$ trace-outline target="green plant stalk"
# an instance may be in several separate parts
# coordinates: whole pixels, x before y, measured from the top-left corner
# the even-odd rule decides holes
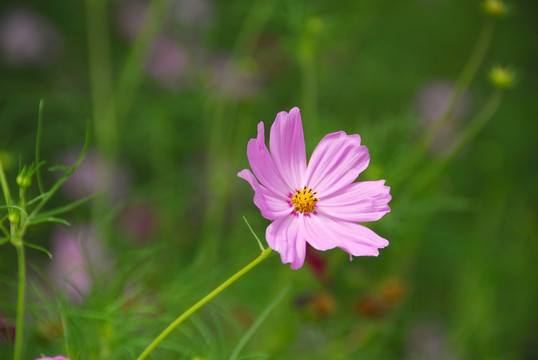
[[[26,276],[25,255],[24,246],[22,240],[18,235],[18,225],[10,222],[10,240],[17,252],[18,270],[18,289],[17,304],[16,327],[14,351],[13,360],[20,360],[21,356],[24,325],[24,314],[25,294]],[[11,197],[1,158],[0,159],[0,181],[6,204],[10,212],[12,211],[11,204]],[[21,212],[21,217],[23,216],[23,212]]]
[[[39,104],[39,108],[38,123],[36,136],[35,157],[35,164],[36,168],[35,172],[39,190],[41,195],[44,193],[43,186],[40,174],[40,164],[39,160],[40,156],[40,148],[42,133],[42,118],[44,103],[43,99],[41,99]]]
[[[10,214],[12,210],[10,190],[8,185],[6,176],[5,175],[2,159],[0,157],[0,183],[8,211],[8,214]],[[10,241],[12,241],[12,236],[16,229],[15,229],[14,225],[10,222]]]
[[[142,353],[136,360],[142,360],[146,358],[157,345],[179,325],[196,311],[237,280],[261,262],[273,251],[270,247],[265,250],[259,256],[220,285],[192,306],[175,320],[158,336],[152,342]]]
[[[90,93],[91,95],[94,125],[96,141],[100,151],[106,152],[107,156],[115,157],[118,145],[118,133],[117,120],[115,110],[115,97],[113,93],[112,76],[112,68],[110,56],[110,45],[107,18],[108,20],[109,0],[86,0],[86,14],[88,45]]]
[[[494,27],[491,19],[487,19],[484,25],[474,48],[471,54],[458,78],[447,109],[439,120],[433,126],[431,130],[427,132],[417,144],[414,150],[414,155],[410,157],[411,161],[403,165],[403,170],[400,166],[395,172],[399,176],[394,176],[390,186],[395,186],[407,179],[413,172],[413,170],[420,162],[436,137],[450,118],[464,92],[472,81],[476,75],[478,70],[484,59],[491,42]]]
[[[17,308],[16,323],[15,342],[13,360],[21,360],[23,335],[24,323],[24,312],[25,298],[26,276],[25,253],[24,246],[20,240],[20,243],[16,242],[15,247],[17,252],[18,264],[18,285]]]
[[[88,121],[86,125],[86,129],[85,140],[82,151],[74,165],[54,184],[50,190],[43,194],[41,194],[42,197],[39,203],[28,216],[25,222],[20,224],[19,238],[22,238],[26,232],[27,228],[33,219],[37,216],[39,212],[43,207],[52,197],[56,193],[60,187],[67,179],[77,168],[80,163],[83,159],[85,155],[88,150],[90,142],[90,122]]]
[[[415,182],[411,191],[411,196],[416,194],[438,176],[471,140],[475,138],[477,134],[481,131],[497,110],[501,102],[503,93],[502,91],[496,90],[490,97],[487,102],[478,114],[470,122],[465,129],[462,136],[455,141],[449,154],[439,162],[434,164],[429,168],[425,170],[423,174],[417,177],[420,181]]]
[[[474,78],[485,56],[491,42],[493,31],[493,24],[492,20],[488,18],[485,23],[475,47],[469,59],[457,80],[454,91],[449,104],[441,119],[435,125],[424,140],[422,146],[421,151],[425,152],[434,140],[437,135],[444,125],[451,117],[461,97],[466,89]]]
[[[5,201],[7,206],[11,206],[11,198],[9,188],[5,174],[1,157],[0,158],[0,182],[4,196]]]
[[[276,298],[272,300],[269,304],[262,312],[258,317],[240,340],[230,356],[229,360],[237,360],[240,353],[246,344],[252,337],[256,331],[267,317],[270,313],[289,291],[292,287],[288,284],[277,296]]]

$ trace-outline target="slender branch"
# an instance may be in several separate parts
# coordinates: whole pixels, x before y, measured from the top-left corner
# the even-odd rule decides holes
[[[229,360],[236,360],[239,356],[240,353],[246,344],[252,337],[256,331],[267,317],[270,313],[289,291],[292,287],[288,284],[267,306],[262,312],[243,336],[233,351],[231,356],[230,356]]]
[[[192,306],[168,326],[143,352],[136,360],[142,360],[146,358],[157,345],[179,325],[186,319],[221,292],[257,265],[262,261],[272,252],[272,248],[268,248],[260,254],[257,258],[236,273]]]
[[[395,169],[395,175],[391,182],[391,186],[395,186],[406,180],[412,174],[414,169],[421,161],[437,136],[451,117],[461,97],[476,75],[484,59],[491,42],[494,27],[491,19],[487,19],[478,38],[474,48],[471,54],[457,80],[448,107],[441,117],[432,127],[430,131],[426,132],[413,149],[409,158],[410,160]]]
[[[39,190],[42,195],[44,192],[42,182],[40,174],[40,164],[39,160],[40,154],[40,148],[42,133],[42,115],[43,111],[44,103],[43,99],[41,99],[39,105],[39,109],[38,122],[36,138],[35,155],[36,176]]]
[[[432,165],[424,171],[421,175],[417,176],[418,181],[414,182],[411,188],[411,195],[417,194],[420,190],[426,186],[442,172],[448,165],[472,139],[474,139],[492,117],[497,110],[501,102],[503,93],[497,89],[490,97],[487,102],[478,114],[472,119],[463,132],[463,135],[455,141],[449,154],[439,162]]]
[[[27,226],[31,221],[39,212],[42,208],[58,190],[60,187],[67,179],[77,168],[80,163],[84,157],[89,147],[90,139],[90,121],[87,122],[85,140],[83,148],[79,157],[75,163],[52,187],[48,192],[46,192],[40,202],[29,215],[26,223],[22,227],[20,232],[20,236],[22,236],[26,230]]]
[[[2,159],[0,156],[0,182],[4,196],[5,201],[7,206],[11,206],[11,199],[9,187],[7,181],[5,174]]]

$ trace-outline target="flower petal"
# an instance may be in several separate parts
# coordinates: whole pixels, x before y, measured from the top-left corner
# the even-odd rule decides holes
[[[240,178],[247,180],[255,192],[254,197],[254,203],[260,210],[263,217],[270,220],[274,220],[280,217],[286,216],[292,212],[292,207],[289,203],[288,199],[279,196],[275,194],[270,190],[260,185],[252,173],[248,169],[244,169],[237,174]]]
[[[379,220],[384,215],[391,210],[387,204],[391,200],[390,187],[384,185],[385,180],[378,181],[369,181],[353,183],[330,195],[322,198],[316,204],[317,211],[339,219],[354,222],[366,222]]]
[[[297,269],[301,268],[305,260],[306,248],[306,244],[304,234],[304,223],[303,216],[290,214],[290,215],[276,219],[274,222],[269,225],[266,231],[266,238],[269,245],[272,249],[280,253],[281,259],[283,263],[291,263],[291,269]]]
[[[357,177],[368,165],[370,159],[366,146],[360,146],[360,135],[348,135],[342,131],[329,134],[322,139],[314,151],[308,165],[306,173],[306,183],[308,187],[312,187],[318,193],[321,201],[323,196],[329,195],[352,183]]]
[[[274,193],[284,196],[291,195],[291,188],[289,188],[283,180],[275,165],[271,156],[265,144],[264,125],[262,121],[258,125],[258,134],[256,139],[251,139],[247,146],[247,156],[251,167],[254,174],[263,185]]]
[[[305,234],[306,240],[312,247],[323,251],[331,249],[335,247],[339,247],[353,256],[375,256],[379,255],[378,248],[382,248],[388,245],[388,241],[381,237],[371,230],[361,225],[355,223],[344,221],[340,221],[335,219],[318,213],[317,215],[313,215],[305,218]]]
[[[289,187],[295,190],[301,188],[305,185],[303,179],[306,169],[306,163],[305,144],[300,112],[299,108],[295,107],[290,110],[289,114],[284,111],[277,114],[275,121],[271,128],[270,137],[270,149],[272,158],[277,169]]]

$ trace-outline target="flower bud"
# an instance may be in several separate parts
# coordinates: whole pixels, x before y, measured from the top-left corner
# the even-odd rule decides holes
[[[20,217],[19,211],[15,210],[15,211],[10,212],[8,216],[8,219],[11,224],[16,225],[18,224]]]
[[[512,71],[505,67],[499,66],[494,66],[489,73],[489,77],[490,81],[494,87],[501,89],[505,89],[513,87],[515,80],[515,75]]]
[[[17,176],[16,178],[16,182],[19,187],[24,188],[28,188],[31,184],[31,172],[25,165],[23,168]]]

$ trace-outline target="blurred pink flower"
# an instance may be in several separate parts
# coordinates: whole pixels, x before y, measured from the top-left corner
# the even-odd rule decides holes
[[[149,77],[161,84],[164,88],[175,89],[180,85],[182,79],[185,75],[189,62],[189,57],[185,49],[175,41],[167,37],[162,36],[156,38],[151,45],[146,64],[146,71]]]
[[[146,205],[139,204],[128,207],[122,214],[122,224],[125,231],[129,236],[139,241],[143,241],[149,238],[154,233],[156,226],[155,222],[156,218],[154,209]]]
[[[289,113],[280,112],[271,128],[270,139],[270,154],[265,144],[264,125],[262,121],[258,125],[258,137],[249,141],[247,149],[247,156],[254,175],[247,169],[240,171],[238,176],[248,181],[255,191],[254,202],[261,211],[263,217],[273,221],[266,230],[266,238],[270,247],[279,252],[283,263],[291,263],[291,269],[299,269],[304,264],[307,241],[315,249],[323,251],[339,247],[353,256],[378,256],[378,249],[388,245],[388,241],[366,227],[355,223],[378,220],[390,210],[388,203],[391,197],[384,180],[352,183],[369,164],[369,156],[367,146],[360,146],[360,135],[348,135],[342,131],[326,135],[315,149],[307,166],[303,131],[299,108],[293,108]]]
[[[149,3],[145,1],[133,0],[123,0],[118,2],[115,11],[115,25],[119,32],[126,40],[130,42],[135,40],[141,31],[148,14]]]
[[[49,270],[49,275],[55,284],[65,291],[69,299],[76,302],[81,302],[85,296],[89,293],[93,285],[94,276],[102,273],[107,266],[108,258],[103,247],[101,239],[97,236],[96,231],[91,225],[84,225],[73,228],[68,231],[58,227],[53,233],[52,238],[51,250],[52,258]]]
[[[4,13],[0,18],[0,49],[4,61],[9,64],[16,66],[35,65],[44,65],[57,59],[63,50],[63,38],[53,26],[53,25],[40,15],[30,10],[23,8],[12,8]]]
[[[176,0],[172,5],[174,6],[179,22],[192,27],[197,26],[202,26],[210,22],[213,16],[213,6],[211,2],[207,0]]]
[[[209,86],[212,91],[218,95],[227,98],[238,100],[246,99],[256,94],[260,88],[260,82],[253,72],[246,68],[241,66],[231,58],[223,56],[219,56],[212,62],[210,73],[210,81]]]
[[[420,119],[420,126],[426,130],[441,120],[441,118],[447,110],[453,94],[454,88],[454,84],[447,80],[438,80],[426,84],[420,88],[416,96],[415,107]],[[431,147],[430,151],[436,154],[441,154],[454,137],[457,129],[457,120],[465,116],[469,110],[471,101],[469,93],[464,93],[457,104],[450,118],[441,129],[434,141]]]
[[[70,360],[69,358],[62,356],[57,356],[53,357],[48,357],[38,358],[34,360]]]
[[[61,188],[64,193],[74,200],[89,196],[100,191],[105,191],[108,198],[115,202],[125,197],[129,190],[129,179],[125,170],[101,158],[95,149],[90,149],[76,170],[65,182]],[[59,163],[67,166],[72,166],[80,154],[74,151],[70,151],[63,155],[58,160]]]

